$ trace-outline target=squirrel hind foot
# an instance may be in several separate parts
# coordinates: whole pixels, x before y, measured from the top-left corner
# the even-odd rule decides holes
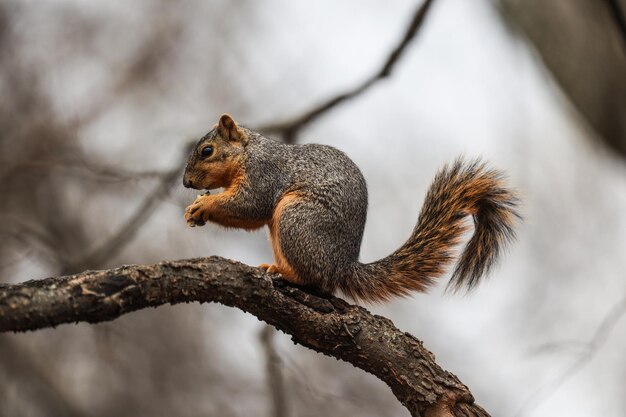
[[[280,269],[279,265],[262,263],[258,267],[265,270],[269,273],[280,274],[280,278],[290,286],[296,287],[305,292],[320,298],[329,299],[333,298],[333,292],[324,290],[315,286],[309,284],[305,284],[287,268]]]
[[[262,269],[266,270],[267,273],[271,273],[285,275],[284,272],[275,264],[271,264],[263,263],[258,266],[258,267]]]
[[[297,277],[292,269],[288,267],[280,267],[279,265],[262,263],[258,267],[267,271],[267,273],[280,274],[285,280],[295,284],[301,285],[302,281]]]

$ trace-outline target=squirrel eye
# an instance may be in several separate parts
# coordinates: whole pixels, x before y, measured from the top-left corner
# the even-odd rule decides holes
[[[208,157],[212,155],[213,153],[213,147],[211,146],[206,146],[200,152],[202,157]]]

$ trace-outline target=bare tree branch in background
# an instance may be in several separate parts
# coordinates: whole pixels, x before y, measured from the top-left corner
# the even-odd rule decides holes
[[[24,19],[25,6],[2,4],[0,10],[0,39],[0,88],[7,99],[0,103],[0,187],[3,197],[0,201],[0,236],[5,240],[0,249],[0,262],[3,268],[39,266],[55,273],[102,267],[125,248],[178,179],[181,163],[167,172],[143,171],[134,172],[102,163],[98,157],[88,157],[81,141],[84,137],[82,130],[126,99],[145,100],[146,91],[153,94],[164,77],[163,65],[170,63],[171,31],[163,35],[157,27],[150,30],[131,60],[129,71],[109,71],[114,77],[112,91],[96,95],[91,106],[79,107],[77,114],[67,116],[64,108],[58,109],[46,82],[47,66],[54,60],[44,55],[41,61],[30,55],[13,23]],[[151,349],[140,356],[135,353],[149,338],[164,339],[173,329],[154,329],[140,338],[131,337],[142,324],[127,325],[115,323],[124,336],[113,342],[105,339],[110,330],[104,325],[67,340],[61,332],[16,338],[3,335],[0,339],[0,398],[0,415],[54,415],[106,417],[112,415],[154,415],[153,410],[165,410],[176,407],[176,400],[193,391],[196,398],[211,398],[218,395],[205,395],[205,385],[195,390],[194,380],[210,386],[220,371],[209,364],[197,369],[197,348],[203,338],[188,326],[189,318],[174,313],[168,320],[179,322],[175,327],[178,340],[163,340],[157,349]],[[158,181],[149,195],[132,198],[139,203],[137,210],[102,244],[92,236],[78,204],[72,202],[68,194],[93,196],[94,182],[120,182],[109,195],[114,196],[122,191],[123,181],[150,179]],[[81,358],[89,358],[92,369],[98,369],[98,390],[111,400],[103,403],[95,396],[83,395],[73,378],[66,377],[77,366],[63,365],[64,351],[81,344]],[[67,39],[70,44],[88,48],[99,23],[89,22]],[[117,389],[119,378],[134,386],[132,393]],[[158,378],[144,378],[146,371],[154,372],[158,363]],[[163,365],[170,354],[177,357],[177,364]],[[107,359],[99,358],[100,351],[114,352]],[[46,357],[35,348],[46,343]],[[154,395],[150,401],[137,405],[147,395]],[[97,344],[98,352],[90,351],[91,341]],[[73,13],[62,14],[62,19],[72,19]],[[24,262],[15,264],[16,253]],[[21,256],[25,251],[33,255],[25,259]],[[211,348],[201,350],[205,355],[211,352]],[[107,222],[112,219],[90,216]],[[192,369],[189,357],[196,360]],[[230,382],[222,380],[223,386],[228,387]],[[154,315],[154,324],[161,321]],[[197,409],[205,407],[199,401]],[[165,16],[161,11],[154,16]],[[97,194],[102,195],[102,186]]]
[[[273,133],[281,135],[285,142],[290,143],[294,143],[300,131],[312,122],[324,114],[346,101],[354,98],[362,94],[379,81],[390,76],[407,47],[416,36],[423,25],[426,16],[435,0],[425,0],[417,9],[405,33],[400,42],[391,52],[379,70],[369,78],[356,87],[342,93],[337,94],[336,96],[305,112],[301,115],[287,121],[259,127],[258,130],[269,134]]]
[[[585,0],[495,0],[500,12],[515,34],[520,34],[533,44],[546,67],[552,74],[572,103],[597,134],[588,136],[603,143],[622,157],[626,157],[626,79],[626,34],[623,11],[626,0],[589,1]]]
[[[70,175],[89,179],[95,182],[120,182],[135,181],[147,179],[160,179],[166,174],[162,171],[156,170],[146,170],[136,171],[128,170],[120,166],[114,166],[103,164],[98,161],[77,156],[72,164],[56,162],[26,161],[20,165],[24,169],[38,169],[44,172],[54,170],[61,171]]]
[[[159,84],[158,75],[162,73],[167,63],[172,60],[172,54],[181,31],[182,23],[175,18],[173,13],[168,13],[167,8],[173,7],[167,2],[159,1],[154,4],[155,18],[152,22],[151,36],[148,36],[132,55],[131,59],[121,71],[114,71],[115,77],[108,91],[102,92],[89,106],[66,123],[75,129],[79,129],[89,124],[112,108],[125,97],[133,92],[154,90]]]
[[[272,403],[272,411],[269,415],[275,417],[289,417],[287,401],[287,396],[282,367],[282,361],[276,350],[274,343],[275,328],[265,325],[259,334],[259,339],[265,355],[266,363],[267,386],[270,391]]]
[[[530,395],[514,416],[521,417],[528,415],[548,399],[566,382],[584,367],[598,352],[603,347],[611,333],[621,319],[626,313],[626,297],[624,297],[609,310],[588,342],[580,346],[582,351],[576,360],[562,371],[554,380],[540,387]]]
[[[27,395],[35,396],[45,405],[47,414],[71,417],[82,417],[86,414],[75,404],[72,396],[64,391],[64,387],[57,383],[55,376],[47,366],[45,362],[41,360],[39,355],[34,355],[15,341],[8,338],[0,336],[0,358],[10,358],[4,365],[11,371],[13,377],[18,376],[28,380],[28,388]]]
[[[132,239],[143,224],[149,219],[150,215],[157,207],[160,201],[166,196],[173,184],[179,180],[181,169],[182,167],[178,166],[173,169],[163,174],[159,183],[151,193],[145,198],[132,216],[103,244],[92,252],[85,255],[75,261],[72,261],[65,265],[61,273],[66,274],[90,268],[98,268],[119,253],[125,246]]]
[[[136,265],[101,271],[89,271],[67,277],[55,277],[12,285],[0,284],[0,331],[24,331],[56,326],[60,324],[82,321],[93,323],[112,320],[126,313],[148,307],[194,301],[205,302],[216,302],[243,310],[291,335],[294,341],[321,353],[346,361],[376,376],[388,384],[397,398],[415,417],[489,416],[482,408],[475,404],[471,392],[452,374],[444,370],[434,362],[434,356],[414,337],[397,329],[389,319],[373,315],[363,308],[349,304],[338,298],[323,299],[287,285],[281,280],[273,281],[265,271],[218,257],[168,262],[151,265]]]
[[[102,114],[125,92],[154,89],[154,80],[168,59],[172,44],[179,30],[178,22],[160,16],[152,33],[141,45],[125,71],[120,71],[111,94],[103,94],[104,100],[86,109],[75,119],[66,122],[55,109],[49,94],[42,85],[43,73],[39,66],[28,65],[23,59],[9,20],[15,10],[5,5],[0,8],[0,23],[6,23],[0,30],[0,63],[3,67],[2,80],[6,95],[13,98],[0,104],[0,124],[3,134],[0,144],[2,151],[0,174],[0,185],[5,198],[0,207],[1,217],[18,221],[4,221],[0,234],[11,237],[22,246],[26,243],[43,250],[42,255],[65,274],[88,268],[97,268],[119,252],[148,218],[158,202],[177,179],[182,162],[172,170],[158,173],[154,171],[130,172],[104,165],[99,161],[88,158],[77,142],[80,128]],[[138,210],[112,237],[90,253],[82,254],[88,240],[81,221],[64,207],[66,183],[52,173],[74,173],[76,178],[103,181],[125,181],[137,179],[158,178],[159,183],[140,205]],[[45,200],[45,204],[31,204],[34,194]]]

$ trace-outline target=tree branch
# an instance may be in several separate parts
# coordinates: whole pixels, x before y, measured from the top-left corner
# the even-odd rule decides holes
[[[216,257],[146,264],[99,271],[88,271],[75,275],[35,280],[13,285],[0,284],[0,332],[33,330],[79,321],[93,323],[111,320],[129,312],[149,307],[186,302],[216,302],[240,309],[253,315],[292,336],[293,341],[316,351],[348,362],[376,376],[388,384],[396,397],[415,416],[437,417],[442,416],[489,416],[482,408],[475,404],[471,392],[452,374],[444,370],[435,363],[433,355],[414,337],[397,329],[389,319],[371,314],[364,308],[348,304],[339,298],[320,298],[290,286],[259,269]]]
[[[411,21],[399,43],[390,53],[379,70],[374,74],[357,86],[347,91],[340,93],[324,102],[303,113],[303,114],[288,121],[259,127],[258,130],[264,133],[268,133],[281,134],[286,143],[294,143],[300,130],[315,120],[322,115],[338,105],[363,93],[376,83],[381,80],[390,76],[399,60],[409,44],[415,37],[419,30],[422,26],[426,16],[434,0],[425,0],[416,10]]]

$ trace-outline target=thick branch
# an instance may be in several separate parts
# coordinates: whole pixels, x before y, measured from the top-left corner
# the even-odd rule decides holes
[[[376,376],[388,384],[397,398],[408,408],[413,416],[489,416],[485,411],[474,403],[470,391],[452,374],[444,370],[434,362],[434,356],[414,337],[397,329],[389,319],[373,315],[363,308],[349,304],[338,298],[320,298],[290,286],[259,269],[216,257],[145,265],[124,266],[116,269],[97,271],[88,271],[75,275],[37,280],[14,285],[0,284],[0,332],[34,330],[66,323],[83,321],[93,323],[112,320],[123,314],[148,307],[185,302],[216,302],[248,312],[292,336],[294,341],[321,353],[346,361]]]

